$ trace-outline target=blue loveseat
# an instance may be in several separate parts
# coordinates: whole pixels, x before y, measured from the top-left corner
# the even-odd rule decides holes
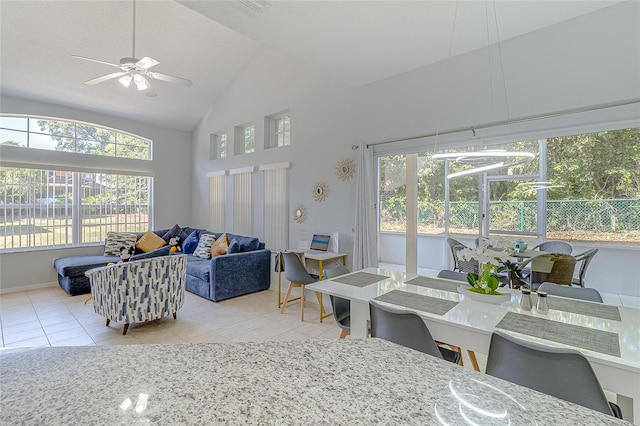
[[[193,243],[189,250],[185,239],[184,244],[185,251],[181,254],[187,254],[187,269],[186,290],[198,295],[214,301],[219,301],[254,292],[268,289],[270,285],[270,251],[256,238],[227,234],[229,249],[227,254],[206,259],[193,255]],[[86,294],[91,292],[89,281],[85,274],[87,270],[103,266],[111,262],[119,262],[119,257],[95,255],[59,258],[54,261],[54,267],[58,273],[58,283],[70,295]],[[136,252],[130,260],[137,260],[152,257],[169,255],[170,246],[165,246],[146,253]],[[215,233],[205,230],[187,227],[183,228],[192,243],[195,235],[196,241],[202,233],[213,234],[218,238],[223,233]],[[153,231],[158,236],[164,235],[169,229]]]

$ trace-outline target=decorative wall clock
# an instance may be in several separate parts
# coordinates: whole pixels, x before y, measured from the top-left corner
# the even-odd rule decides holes
[[[355,166],[354,162],[350,159],[345,159],[340,161],[336,167],[336,173],[337,177],[343,181],[347,181],[351,179],[354,175],[355,171]]]
[[[313,196],[316,201],[321,202],[325,200],[327,198],[328,194],[328,187],[326,183],[324,182],[316,182],[313,187]]]
[[[306,219],[307,215],[307,213],[306,209],[303,205],[299,204],[294,207],[293,212],[293,217],[296,222],[300,224],[304,223]]]

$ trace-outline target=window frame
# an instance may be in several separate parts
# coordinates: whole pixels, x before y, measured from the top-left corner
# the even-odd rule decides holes
[[[226,132],[220,132],[218,133],[212,133],[210,136],[210,160],[214,160],[227,158],[228,142],[228,136]]]
[[[264,145],[265,149],[280,148],[290,146],[291,142],[291,116],[288,110],[265,117],[265,138]],[[281,120],[287,120],[286,124],[283,123],[283,127],[282,131],[279,131],[279,124]],[[282,138],[282,144],[279,142]]]
[[[12,146],[18,148],[34,149],[58,152],[68,152],[83,155],[96,155],[105,157],[122,158],[148,161],[152,161],[152,148],[153,144],[151,140],[132,133],[123,131],[116,129],[91,123],[75,120],[45,116],[0,113],[0,137],[3,131],[12,132],[17,132],[26,136],[26,146]],[[113,134],[113,140],[104,143],[113,145],[113,155],[102,153],[89,153],[78,150],[78,141],[88,141],[88,139],[82,138],[78,130],[81,126],[101,131],[105,131]],[[53,136],[64,137],[73,141],[74,150],[66,150],[48,149],[31,146],[31,141],[38,136],[50,137]],[[32,129],[32,121],[46,121],[51,122],[64,123],[73,125],[73,135],[58,135],[50,132],[48,133],[41,130]],[[133,147],[135,146],[121,141],[123,137],[137,139],[142,142],[146,142],[146,149],[147,153],[146,158],[141,158],[133,156],[119,156],[119,147]],[[22,119],[26,120],[26,129],[20,129],[3,126],[3,119]],[[0,144],[5,142],[0,140]]]

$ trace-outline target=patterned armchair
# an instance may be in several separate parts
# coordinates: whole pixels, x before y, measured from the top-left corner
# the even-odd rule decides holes
[[[171,255],[118,264],[89,270],[85,273],[89,277],[95,312],[102,316],[106,317],[106,326],[112,321],[124,324],[123,336],[127,331],[130,323],[149,321],[167,316],[172,314],[175,320],[177,310],[183,306],[185,294],[187,256],[183,255]]]

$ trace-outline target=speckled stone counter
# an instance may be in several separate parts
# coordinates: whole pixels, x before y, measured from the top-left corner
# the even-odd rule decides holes
[[[0,424],[63,425],[218,424],[286,425],[293,424],[438,424],[442,421],[451,424],[462,424],[460,397],[473,407],[483,403],[489,418],[476,420],[477,424],[503,424],[576,425],[629,424],[624,421],[493,378],[378,339],[213,344],[145,345],[93,347],[60,347],[0,352]]]

